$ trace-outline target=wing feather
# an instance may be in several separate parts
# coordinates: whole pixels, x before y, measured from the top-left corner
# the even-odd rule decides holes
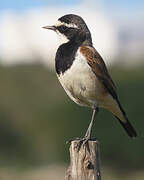
[[[116,87],[114,83],[109,74],[105,64],[102,58],[98,52],[92,47],[88,46],[81,46],[80,51],[86,58],[88,63],[92,69],[92,70],[97,77],[102,83],[105,88],[111,95],[114,99],[118,100],[117,94],[116,91]]]

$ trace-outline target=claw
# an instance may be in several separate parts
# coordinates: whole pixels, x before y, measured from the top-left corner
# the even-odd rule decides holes
[[[77,149],[77,152],[79,152],[82,146],[86,146],[88,149],[88,141],[94,141],[97,139],[95,138],[92,139],[88,137],[84,137],[82,138],[77,138],[71,139],[67,141],[66,140],[66,144],[71,143],[73,141],[78,141],[78,142],[75,148]]]

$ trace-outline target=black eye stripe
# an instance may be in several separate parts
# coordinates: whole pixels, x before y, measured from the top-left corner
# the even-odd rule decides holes
[[[57,28],[60,32],[64,32],[69,29],[69,28],[63,25],[62,26],[58,26]]]
[[[72,27],[68,27],[64,25],[60,25],[62,26],[57,26],[56,28],[58,32],[59,32],[67,37],[67,39],[71,40],[73,37],[74,39],[74,37],[79,31],[79,29],[77,28]]]
[[[68,27],[64,25],[62,25],[55,28],[62,33],[75,29],[76,28],[70,27]]]

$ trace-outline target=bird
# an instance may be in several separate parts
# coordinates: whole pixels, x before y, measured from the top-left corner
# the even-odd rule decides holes
[[[91,139],[91,135],[95,117],[101,107],[111,112],[118,120],[126,132],[131,138],[136,138],[137,134],[134,128],[129,121],[125,112],[119,100],[115,84],[110,75],[108,71],[105,63],[103,59],[96,49],[94,48],[90,31],[88,27],[82,17],[78,15],[72,14],[66,14],[58,19],[54,25],[50,26],[44,26],[43,28],[56,32],[60,40],[60,44],[57,50],[55,58],[55,67],[57,76],[59,80],[67,95],[77,104],[81,106],[86,106],[92,108],[93,111],[91,120],[85,135],[81,140],[86,143]]]

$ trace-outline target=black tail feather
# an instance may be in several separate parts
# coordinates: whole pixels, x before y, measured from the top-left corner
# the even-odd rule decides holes
[[[124,116],[126,121],[125,122],[121,121],[118,117],[116,117],[119,121],[120,123],[123,127],[129,136],[133,138],[137,136],[137,134],[135,130],[129,121],[124,110],[123,109],[118,99],[117,98],[117,102],[122,113],[123,113],[123,117]]]
[[[125,122],[124,122],[117,118],[118,119],[120,123],[123,127],[129,136],[133,138],[137,136],[137,134],[135,130],[131,124],[128,120]]]

